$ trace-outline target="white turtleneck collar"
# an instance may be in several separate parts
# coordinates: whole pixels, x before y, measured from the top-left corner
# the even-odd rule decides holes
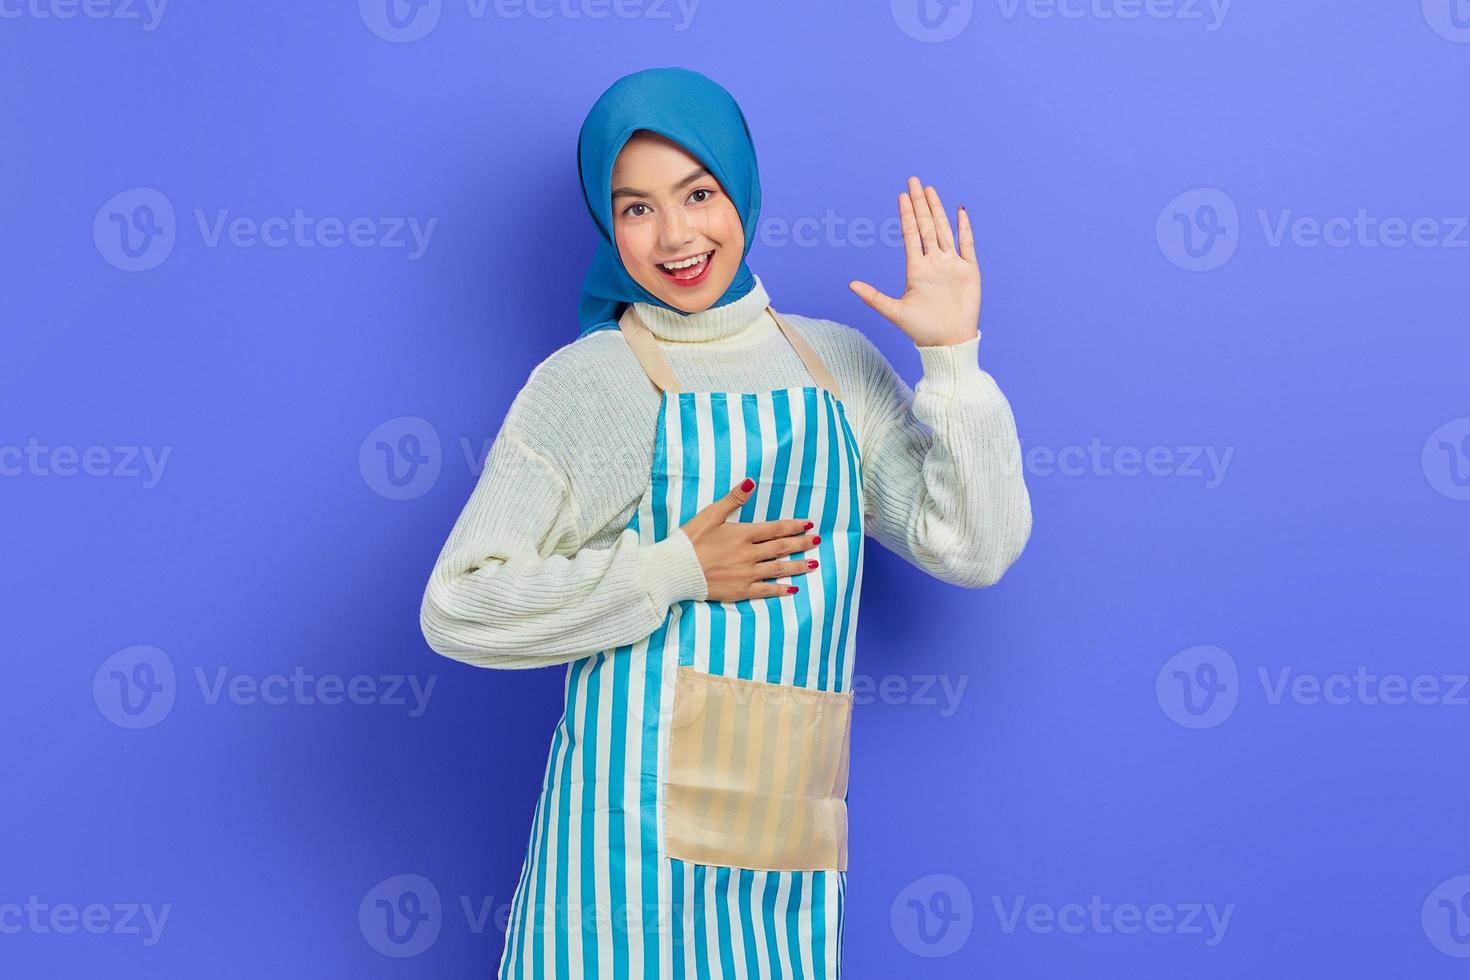
[[[692,313],[683,313],[642,302],[634,303],[637,314],[661,343],[743,342],[764,334],[776,326],[770,317],[762,315],[771,301],[758,276],[753,274],[755,284],[746,295],[727,304]]]

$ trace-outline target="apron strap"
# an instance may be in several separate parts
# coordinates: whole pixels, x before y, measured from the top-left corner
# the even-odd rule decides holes
[[[767,310],[772,316],[818,385],[826,389],[837,399],[841,400],[841,394],[832,376],[818,354],[804,338],[788,324],[784,317],[768,306]]]
[[[633,304],[629,302],[619,321],[619,327],[627,343],[652,383],[663,392],[676,393],[681,390],[677,376],[658,345],[657,339],[638,315]],[[766,308],[817,384],[830,392],[840,400],[841,395],[833,377],[815,350],[780,314],[769,306]]]

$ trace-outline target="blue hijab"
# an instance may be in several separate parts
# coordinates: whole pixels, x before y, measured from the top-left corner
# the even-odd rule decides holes
[[[629,275],[619,258],[612,231],[611,178],[616,155],[636,130],[649,130],[676,142],[707,167],[730,197],[743,223],[744,243],[740,265],[730,285],[713,306],[723,306],[746,295],[756,283],[745,261],[754,237],[761,200],[758,170],[750,131],[740,107],[726,89],[698,71],[669,67],[640,70],[616,80],[596,101],[582,125],[578,142],[578,162],[584,199],[601,237],[582,285],[578,310],[582,336],[597,330],[616,329],[625,305],[636,301],[652,304],[686,315],[648,292]]]

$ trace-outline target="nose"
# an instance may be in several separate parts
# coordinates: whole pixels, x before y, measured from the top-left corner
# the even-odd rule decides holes
[[[661,218],[659,225],[659,248],[665,254],[675,253],[692,242],[693,232],[682,207],[673,207],[660,210]]]

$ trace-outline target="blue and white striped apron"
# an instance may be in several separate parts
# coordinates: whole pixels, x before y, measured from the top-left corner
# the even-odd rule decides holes
[[[813,350],[774,310],[770,312],[818,384],[756,392],[684,392],[630,305],[620,326],[661,397],[649,485],[627,528],[645,544],[657,543],[748,475],[757,481],[752,496],[733,520],[748,522],[793,518],[813,520],[820,544],[790,557],[820,559],[817,570],[774,580],[800,586],[796,594],[734,602],[680,600],[651,635],[638,642],[593,654],[567,665],[564,714],[554,732],[521,875],[513,896],[499,978],[839,978],[846,881],[844,801],[842,870],[767,870],[696,863],[668,856],[664,842],[664,779],[677,667],[692,667],[715,675],[850,695],[863,558],[862,472],[858,446],[831,375]],[[844,778],[835,796],[846,799],[844,746]]]

